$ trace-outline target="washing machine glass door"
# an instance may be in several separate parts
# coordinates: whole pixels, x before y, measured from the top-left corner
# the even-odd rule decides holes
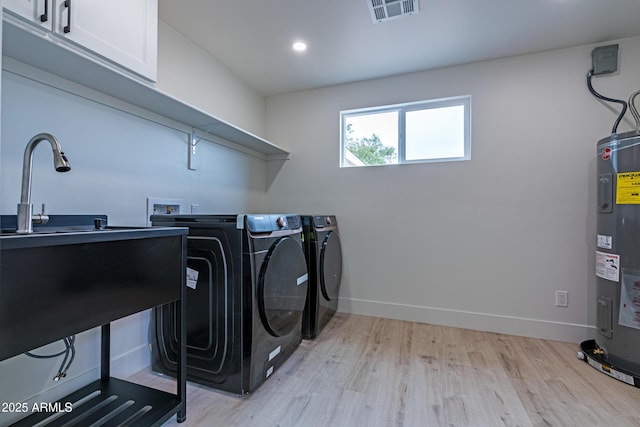
[[[334,301],[338,299],[339,290],[342,272],[342,255],[339,235],[334,231],[330,231],[324,238],[321,244],[320,250],[319,267],[321,292],[324,298],[329,301]]]
[[[306,300],[308,276],[304,254],[300,241],[292,237],[283,237],[276,241],[271,247],[261,266],[258,283],[258,303],[261,320],[268,332],[274,336],[283,336],[289,334],[295,329],[300,329],[300,323]]]

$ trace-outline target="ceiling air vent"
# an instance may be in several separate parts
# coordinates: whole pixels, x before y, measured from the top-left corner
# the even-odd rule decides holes
[[[419,12],[418,0],[367,0],[372,19],[374,23],[378,23],[399,17],[414,14]]]

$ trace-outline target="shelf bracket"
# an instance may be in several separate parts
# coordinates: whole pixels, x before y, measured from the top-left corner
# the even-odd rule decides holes
[[[193,132],[188,135],[189,142],[188,140],[188,170],[196,170],[195,164],[196,154],[196,147],[200,139],[196,137]]]

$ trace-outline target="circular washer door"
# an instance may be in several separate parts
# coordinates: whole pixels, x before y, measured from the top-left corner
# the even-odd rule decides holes
[[[325,237],[322,242],[320,250],[319,270],[320,274],[320,286],[322,294],[327,301],[334,301],[338,299],[339,289],[341,281],[342,269],[342,254],[339,236],[335,231],[330,231]]]
[[[258,284],[258,302],[260,317],[267,331],[274,336],[282,336],[288,334],[300,326],[299,322],[302,316],[306,300],[308,277],[304,253],[300,242],[291,237],[283,237],[275,242],[269,250],[261,266]]]

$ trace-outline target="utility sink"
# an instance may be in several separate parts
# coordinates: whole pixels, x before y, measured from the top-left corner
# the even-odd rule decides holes
[[[33,235],[48,234],[71,233],[101,231],[120,229],[134,229],[134,227],[107,227],[107,215],[58,215],[48,216],[48,223],[33,225],[33,233],[23,234],[17,232],[17,217],[14,215],[0,215],[0,236],[7,236],[16,235],[25,237]]]
[[[33,227],[33,234],[16,234],[16,216],[2,215],[0,222],[0,361],[74,334],[180,297],[180,284],[184,283],[187,229],[171,227],[109,227],[106,215],[50,215],[48,224]]]

